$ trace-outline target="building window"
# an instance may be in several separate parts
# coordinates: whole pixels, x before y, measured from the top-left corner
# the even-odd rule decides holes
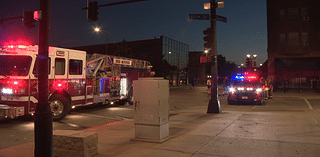
[[[307,8],[302,8],[302,20],[305,21],[309,21],[309,17],[308,10]]]
[[[289,8],[288,11],[288,15],[290,20],[297,20],[298,18],[298,8]]]
[[[308,16],[308,9],[303,7],[302,10],[302,16],[304,17]]]
[[[282,9],[279,11],[280,21],[284,21],[285,19],[285,11],[286,10]]]
[[[280,46],[284,46],[285,44],[285,33],[281,33],[280,36]]]
[[[302,32],[302,37],[301,35],[302,41],[302,45],[304,46],[308,46],[308,33],[304,32]]]
[[[289,33],[288,41],[288,45],[291,46],[295,46],[299,44],[299,40],[298,33],[296,32],[292,33]]]

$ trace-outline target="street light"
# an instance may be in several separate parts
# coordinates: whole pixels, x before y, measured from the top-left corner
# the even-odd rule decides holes
[[[257,54],[254,54],[253,57],[256,58],[257,56]]]
[[[210,52],[209,51],[208,49],[205,49],[204,52],[206,55]]]
[[[247,58],[250,58],[251,55],[249,54],[247,54]]]
[[[106,35],[107,38],[106,43],[106,54],[109,54],[107,53],[108,51],[108,34],[107,34],[102,30],[98,27],[94,27],[94,31],[97,32],[101,32]]]

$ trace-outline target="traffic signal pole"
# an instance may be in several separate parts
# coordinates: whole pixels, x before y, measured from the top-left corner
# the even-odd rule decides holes
[[[211,16],[210,20],[211,24],[211,54],[212,52],[211,61],[211,74],[212,78],[211,93],[211,99],[209,102],[208,106],[207,113],[221,113],[221,109],[219,100],[218,99],[218,80],[217,59],[217,46],[216,27],[216,4],[215,0],[210,0],[210,8]]]
[[[50,0],[39,0],[41,15],[42,13],[42,17],[39,21],[39,47],[37,59],[38,59],[38,89],[38,104],[36,105],[34,125],[35,146],[34,155],[36,157],[53,157],[53,144],[52,137],[53,133],[52,129],[52,114],[48,100],[48,60],[49,38],[49,18]]]

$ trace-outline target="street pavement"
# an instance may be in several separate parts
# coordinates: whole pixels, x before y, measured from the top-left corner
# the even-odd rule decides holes
[[[96,132],[98,135],[98,154],[93,157],[97,157],[166,157],[227,157],[293,157],[297,156],[302,157],[320,156],[320,128],[318,119],[320,118],[320,110],[313,109],[307,112],[272,112],[234,111],[223,111],[218,114],[207,114],[207,100],[201,101],[200,98],[198,100],[188,101],[183,103],[197,103],[197,105],[191,105],[188,107],[177,110],[170,110],[169,132],[170,138],[166,141],[162,143],[155,143],[131,140],[135,138],[135,128],[133,119],[128,119],[95,127],[82,130],[86,132]],[[34,152],[34,142],[28,143],[7,148],[0,150],[0,157],[32,157]],[[313,92],[292,92],[288,93],[278,92],[274,92],[274,99],[284,97],[297,97],[303,99],[320,99],[320,94]],[[198,92],[203,93],[206,91],[206,87],[195,87],[194,93]],[[169,102],[174,104],[174,101]]]

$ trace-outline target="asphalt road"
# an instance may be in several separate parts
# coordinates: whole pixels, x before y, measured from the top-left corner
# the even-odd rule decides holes
[[[236,105],[228,105],[227,103],[226,96],[219,96],[222,112],[227,111],[236,111],[259,112],[282,112],[308,113],[310,117],[318,126],[320,122],[320,97],[314,96],[310,96],[310,94],[301,94],[299,97],[281,93],[274,93],[274,99],[270,99],[266,101],[261,105],[240,104]],[[74,110],[64,119],[59,122],[53,122],[53,130],[80,130],[103,125],[125,119],[134,119],[133,106],[106,106],[94,105],[92,106],[82,107]],[[17,119],[5,121],[0,121],[0,149],[34,141],[34,132],[33,117],[22,117]],[[207,94],[206,87],[197,87],[194,89],[190,89],[190,86],[181,86],[179,87],[171,87],[169,100],[170,108],[170,115],[179,114],[187,111],[183,110],[193,106],[207,106],[211,96]]]

